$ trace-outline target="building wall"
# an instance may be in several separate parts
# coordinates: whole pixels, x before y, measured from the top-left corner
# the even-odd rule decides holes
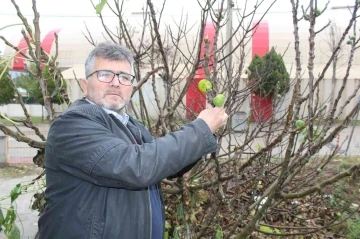
[[[0,112],[5,114],[7,117],[12,118],[25,118],[25,115],[21,105],[19,104],[6,104],[8,105],[4,105],[0,106]],[[30,116],[35,117],[42,117],[45,119],[48,115],[45,108],[42,105],[38,104],[26,104],[25,107]],[[54,105],[55,113],[58,114],[62,112],[67,108],[66,105]]]
[[[159,112],[155,99],[154,90],[151,79],[141,87],[143,92],[145,104],[149,112],[150,117],[157,119]],[[331,89],[331,78],[326,78],[319,83],[319,101],[321,105],[329,104],[330,95],[332,94]],[[360,83],[360,79],[348,79],[341,98],[339,99],[338,107],[344,105],[348,99],[354,92],[356,88]],[[155,86],[157,94],[159,98],[161,107],[163,107],[166,97],[164,84],[161,78],[157,77],[155,80]],[[282,116],[290,103],[292,92],[292,88],[281,100],[276,115],[278,117]],[[74,79],[70,80],[71,84],[72,99],[75,100],[83,97],[80,88]],[[339,119],[343,119],[350,111],[357,101],[360,96],[360,92],[359,91],[349,103],[342,113]],[[177,99],[186,83],[186,79],[182,79],[178,84],[173,87],[172,98]],[[249,114],[250,108],[249,96],[241,105],[238,109],[238,111],[243,111]],[[186,100],[184,96],[181,104],[179,106],[177,114],[182,117],[185,117],[185,112]],[[136,111],[139,111],[140,100],[139,99],[139,93],[137,93],[132,97]],[[301,83],[301,88],[305,95],[308,89],[307,84],[308,79],[304,78]],[[334,92],[336,97],[342,86],[342,79],[339,79],[336,84]],[[246,86],[246,79],[240,79],[239,89],[244,89]],[[307,115],[307,104],[302,111]],[[146,74],[145,70],[142,74]]]
[[[84,70],[82,66],[88,54],[93,47],[88,41],[84,35],[88,35],[84,24],[85,20],[94,41],[99,42],[104,40],[105,33],[99,19],[95,17],[84,18],[64,18],[60,21],[57,19],[42,18],[42,43],[48,47],[51,42],[45,40],[51,31],[57,28],[58,36],[58,61],[61,68],[74,72],[78,79],[84,78]],[[263,5],[250,23],[250,18],[243,22],[243,27],[249,26],[260,19],[268,24],[269,38],[269,46],[276,48],[277,52],[283,55],[286,66],[291,76],[295,77],[295,61],[294,40],[290,1],[286,0],[278,0],[271,10],[262,19],[262,14],[267,10],[267,6]],[[182,38],[179,44],[181,51],[189,60],[197,52],[192,50],[197,41],[197,35],[199,30],[200,8],[196,2],[189,7],[189,2],[175,1],[174,3],[167,5],[160,23],[160,32],[162,37],[171,43],[169,35],[165,38],[167,30],[170,28],[174,37],[179,31],[175,23],[186,17],[188,27],[186,37]],[[322,73],[331,54],[328,44],[330,31],[326,30],[316,35],[315,49],[314,73],[315,77]],[[299,22],[300,45],[302,69],[302,89],[307,90],[306,84],[309,77],[307,65],[309,54],[309,22],[303,20]],[[317,24],[315,30],[318,30],[330,20],[338,25],[339,31],[344,31],[349,21],[350,14],[347,9],[339,10],[332,9],[330,4],[327,10],[316,20]],[[136,5],[129,1],[129,5],[124,17],[134,33],[133,39],[135,44],[142,34],[144,18],[142,12],[142,4]],[[360,53],[356,52],[345,91],[340,103],[344,103],[358,82],[357,78],[360,74]],[[339,62],[336,71],[338,79],[335,93],[339,91],[347,66],[346,62],[349,56],[349,45],[343,44],[342,49],[342,57]],[[151,81],[143,86],[145,102],[149,109],[151,117],[156,117],[158,112]],[[232,43],[233,47],[237,46],[244,33],[243,28],[236,28],[239,22],[243,1],[235,1],[240,10],[233,13],[233,30],[236,31]],[[325,103],[331,93],[331,79],[332,74],[331,66],[325,73],[326,79],[320,83],[320,103]],[[73,101],[82,97],[82,93],[72,74],[65,77],[70,83],[69,88],[70,96]],[[186,81],[186,76],[191,68],[191,62],[174,87],[172,94],[175,98],[179,95]],[[246,55],[244,67],[248,66],[251,60],[251,51],[253,47],[250,33],[246,41],[245,51]],[[160,98],[161,106],[165,101],[166,97],[163,83],[160,78],[156,78],[156,89]],[[105,23],[112,31],[116,33],[118,21],[114,16],[105,18]],[[18,32],[9,38],[14,45],[18,46],[22,39],[20,27],[13,29]],[[240,63],[240,48],[232,54],[233,64],[236,70]],[[227,40],[226,27],[220,31],[218,47]],[[16,115],[21,114],[15,106],[13,110],[6,107],[7,114]],[[56,54],[56,45],[53,41],[49,51],[52,56]],[[16,53],[13,49],[6,48],[4,53],[10,56]],[[249,110],[248,98],[240,110],[245,111]],[[138,93],[134,95],[135,109],[139,104]],[[183,114],[186,102],[184,97],[179,114]],[[43,110],[33,110],[33,115],[41,115]],[[145,39],[149,40],[150,36],[148,30],[145,30]],[[240,88],[246,87],[245,81],[241,79]],[[287,96],[282,107],[289,105]],[[240,77],[247,78],[243,70]],[[349,111],[345,108],[344,115]],[[320,5],[325,6],[323,0]],[[303,14],[299,11],[299,18]],[[356,102],[351,100],[350,105]],[[331,1],[331,4],[338,1]]]

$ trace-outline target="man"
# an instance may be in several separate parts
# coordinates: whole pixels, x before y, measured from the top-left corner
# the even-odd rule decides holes
[[[106,42],[98,44],[88,57],[85,64],[86,78],[81,83],[86,98],[74,102],[64,113],[54,120],[50,128],[46,145],[45,163],[47,188],[45,192],[46,208],[39,221],[40,238],[53,239],[83,239],[98,238],[151,239],[163,238],[165,221],[164,207],[159,183],[163,179],[175,174],[185,167],[193,163],[203,155],[216,151],[217,143],[213,133],[226,122],[228,117],[223,108],[213,108],[202,111],[196,120],[182,127],[179,131],[170,133],[155,140],[144,126],[124,113],[123,109],[129,101],[133,90],[133,58],[130,50],[120,45]]]

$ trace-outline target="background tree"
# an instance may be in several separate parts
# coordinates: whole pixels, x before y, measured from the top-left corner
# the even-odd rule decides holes
[[[255,81],[256,86],[253,90],[253,93],[260,96],[267,96],[272,97],[277,94],[281,95],[285,95],[289,91],[290,85],[290,77],[285,65],[283,59],[281,55],[277,53],[273,46],[270,51],[263,57],[256,55],[254,57],[250,63],[248,69],[248,81],[251,82]]]
[[[8,104],[9,103],[13,100],[15,95],[15,91],[13,87],[8,69],[7,62],[5,59],[0,58],[0,105]]]
[[[29,96],[35,98],[37,102],[38,102],[42,105],[44,105],[44,99],[41,90],[40,84],[36,77],[32,74],[31,73],[27,73],[19,76],[14,79],[16,83],[16,85],[23,88],[28,92]],[[58,92],[54,97],[51,97],[51,101],[53,104],[57,104],[61,105],[61,104],[65,103],[62,96],[58,91],[56,91],[56,82],[54,78],[54,76],[51,72],[48,66],[45,66],[45,67],[42,72],[44,79],[46,79],[48,92],[54,92]],[[67,86],[66,81],[61,81],[61,83],[60,88],[66,90]],[[31,65],[33,70],[35,70],[35,66]]]

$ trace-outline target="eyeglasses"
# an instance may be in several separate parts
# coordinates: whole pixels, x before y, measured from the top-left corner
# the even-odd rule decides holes
[[[87,78],[91,77],[93,74],[97,73],[97,79],[102,82],[107,83],[108,83],[112,82],[115,77],[115,75],[118,77],[119,83],[123,85],[130,86],[132,85],[135,78],[135,76],[123,72],[117,73],[114,72],[110,70],[97,70],[90,74],[85,78]]]

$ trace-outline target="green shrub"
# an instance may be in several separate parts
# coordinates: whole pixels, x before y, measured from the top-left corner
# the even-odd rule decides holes
[[[342,163],[341,161],[340,167],[339,165],[340,169],[345,170],[349,169],[352,165],[349,163],[345,161],[343,161]]]
[[[39,80],[35,77],[28,74],[25,74],[20,76],[15,79],[17,86],[21,87],[25,89],[26,89],[29,94],[29,97],[34,97],[40,104],[44,105],[43,95],[42,94],[40,85]],[[46,78],[47,85],[47,89],[50,95],[54,92],[56,86],[54,77],[52,73],[50,72],[49,67],[46,66],[43,70],[42,75],[45,80]],[[52,98],[52,102],[56,104],[61,104],[64,102],[62,97],[60,93],[59,93]],[[60,87],[65,88],[66,88],[66,84],[64,81],[64,84]],[[36,68],[33,65],[32,68]]]
[[[257,55],[253,58],[248,68],[248,82],[250,83],[256,81],[257,85],[253,91],[254,94],[260,96],[265,96],[284,95],[289,91],[289,87],[290,77],[285,66],[282,56],[276,52],[274,48],[264,56],[260,57]]]
[[[15,90],[11,82],[10,81],[10,76],[8,68],[6,65],[6,62],[2,62],[0,65],[0,105],[2,105],[10,103],[12,99],[13,99],[15,94]],[[1,62],[1,58],[0,60]]]

